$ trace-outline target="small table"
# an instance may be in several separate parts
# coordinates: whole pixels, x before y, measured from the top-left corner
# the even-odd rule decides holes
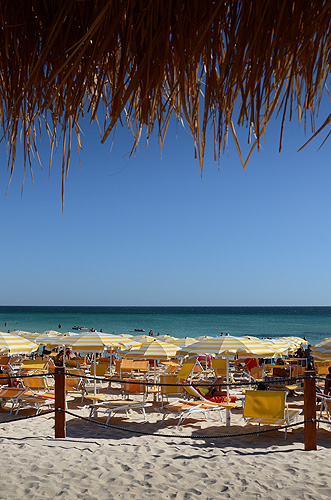
[[[239,404],[235,402],[226,402],[222,403],[218,403],[218,405],[226,409],[230,409],[229,410],[234,408],[239,407]]]
[[[159,393],[159,389],[157,388],[150,388],[152,389],[148,389],[148,394],[153,394],[153,402],[157,402],[158,399],[157,396]]]
[[[90,399],[97,402],[101,400],[106,399],[107,395],[99,393],[100,394],[88,394],[84,396],[86,399]]]

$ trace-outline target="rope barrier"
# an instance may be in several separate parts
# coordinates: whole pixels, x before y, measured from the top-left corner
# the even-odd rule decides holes
[[[124,427],[116,426],[109,424],[104,424],[95,420],[86,418],[69,411],[61,408],[57,408],[56,411],[63,412],[84,421],[93,423],[100,426],[123,431],[141,435],[163,437],[163,438],[196,439],[209,439],[235,437],[240,437],[252,435],[256,435],[257,432],[248,432],[232,434],[206,435],[182,435],[180,436],[172,434],[166,434],[135,430],[137,429],[129,429]],[[258,431],[259,434],[271,432],[297,426],[313,421],[313,419],[310,419],[294,423],[283,426],[275,427],[271,429],[264,429]]]
[[[112,382],[121,384],[126,383],[134,384],[138,385],[143,384],[147,386],[186,387],[210,387],[213,383],[207,383],[203,381],[199,382],[183,383],[166,383],[143,381],[139,379],[135,380],[131,379],[117,379],[106,377],[92,376],[72,373],[67,371],[65,372],[59,372],[61,375],[65,373],[67,377],[77,378],[89,380],[96,380],[100,382]],[[273,377],[269,380],[265,380],[259,381],[255,380],[238,382],[230,382],[228,383],[224,382],[216,384],[220,387],[240,387],[250,385],[257,385],[261,384],[270,385],[274,385],[278,382],[283,384],[288,383],[296,383],[300,381],[315,379],[325,381],[325,378],[309,375],[308,376],[288,377]],[[54,372],[48,372],[46,373],[20,374],[0,376],[0,380],[32,378],[39,376],[54,376]]]
[[[210,387],[212,383],[197,382],[185,383],[166,383],[143,381],[141,379],[133,380],[132,378],[128,379],[118,379],[103,377],[98,377],[85,375],[81,375],[73,374],[69,372],[64,373],[69,377],[73,377],[91,380],[96,380],[100,382],[113,382],[122,384],[127,383],[139,385],[142,384],[148,386],[187,387]],[[311,379],[315,377],[307,376],[302,376],[298,377],[272,377],[272,380],[254,381],[232,382],[227,383],[225,382],[216,384],[221,387],[240,387],[250,385],[258,385],[262,383],[266,385],[274,385],[278,382],[283,383],[289,382],[293,383],[307,379]],[[62,374],[65,372],[60,372]]]
[[[28,374],[24,374],[6,375],[0,376],[0,380],[17,379],[28,378],[40,376],[54,376],[54,372],[40,373],[39,371],[38,373]]]
[[[55,409],[51,409],[53,410],[48,410],[42,413],[31,415],[21,417],[13,418],[9,420],[0,421],[0,424],[5,424],[20,421],[34,418],[43,416],[54,413],[58,410]]]

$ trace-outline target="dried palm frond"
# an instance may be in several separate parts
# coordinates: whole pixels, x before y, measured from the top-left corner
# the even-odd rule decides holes
[[[162,146],[172,114],[187,124],[194,140],[195,150],[202,171],[208,123],[214,135],[214,158],[219,159],[230,131],[233,135],[244,169],[252,151],[244,160],[234,126],[254,127],[255,140],[251,148],[259,147],[261,137],[274,113],[282,113],[280,145],[286,120],[291,118],[296,107],[299,122],[303,119],[306,124],[309,112],[314,135],[314,122],[330,69],[330,38],[331,0],[325,0],[92,0],[12,0],[0,2],[0,115],[3,137],[9,148],[9,165],[11,176],[14,169],[18,138],[21,133],[24,155],[24,172],[27,161],[31,165],[31,153],[37,153],[37,130],[41,131],[43,120],[50,137],[50,167],[54,146],[62,133],[63,154],[62,169],[62,196],[70,161],[72,129],[76,132],[79,149],[81,145],[79,122],[84,113],[89,113],[91,121],[104,116],[102,142],[114,131],[118,122],[125,118],[134,134],[134,148],[138,143],[142,128],[146,128],[147,142],[156,125]],[[329,125],[330,114],[318,131]]]

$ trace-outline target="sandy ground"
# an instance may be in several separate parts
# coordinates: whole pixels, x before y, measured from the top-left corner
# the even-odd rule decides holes
[[[233,411],[231,427],[227,429],[215,414],[206,420],[196,417],[185,420],[179,429],[175,428],[178,420],[170,417],[160,426],[162,416],[156,407],[148,411],[148,421],[144,422],[141,413],[132,412],[129,419],[124,415],[116,416],[110,421],[113,426],[125,427],[128,431],[101,427],[74,417],[67,417],[67,439],[54,439],[54,415],[46,415],[24,421],[0,424],[1,453],[0,458],[0,496],[1,500],[30,499],[36,500],[55,499],[140,499],[144,498],[165,499],[199,499],[234,498],[274,500],[281,499],[329,499],[331,495],[330,465],[331,461],[331,432],[325,428],[318,431],[318,451],[304,452],[304,438],[302,426],[289,431],[287,441],[282,430],[256,436],[218,438],[214,435],[253,431],[257,426],[245,425],[239,408]],[[88,409],[81,410],[82,404],[78,401],[68,407],[77,415],[87,417]],[[5,408],[0,411],[1,422],[9,420],[8,412]],[[19,415],[31,415],[31,410],[22,410]],[[145,431],[147,435],[134,434],[134,430]],[[171,437],[161,437],[168,433]],[[201,435],[209,437],[196,438]]]

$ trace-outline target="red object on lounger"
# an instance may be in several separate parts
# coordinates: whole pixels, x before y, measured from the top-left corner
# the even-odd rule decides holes
[[[207,399],[212,402],[217,403],[222,403],[227,402],[227,396],[225,395],[223,396],[212,396],[204,397]],[[230,394],[229,399],[230,397],[230,402],[236,402],[236,396],[231,396]]]
[[[248,370],[251,371],[251,369],[256,367],[258,366],[257,359],[255,358],[249,358],[245,359],[245,364]]]

